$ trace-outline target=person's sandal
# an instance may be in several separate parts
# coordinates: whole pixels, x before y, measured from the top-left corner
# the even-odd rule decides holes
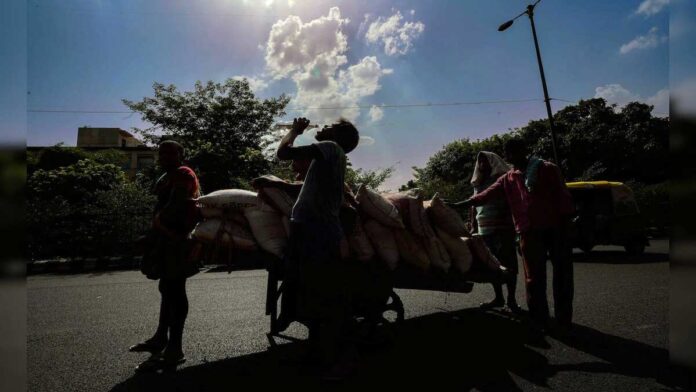
[[[479,307],[480,309],[485,310],[496,308],[500,308],[504,307],[505,303],[503,300],[498,300],[494,299],[494,300],[480,304]]]
[[[146,340],[146,341],[132,345],[129,349],[130,352],[149,352],[154,354],[159,353],[165,348],[166,342],[161,343],[151,340]]]
[[[162,354],[154,355],[147,360],[136,366],[135,371],[140,373],[141,372],[157,372],[158,370],[169,371],[174,371],[178,365],[180,365],[186,362],[186,359],[184,355],[179,356],[175,357],[169,356]]]

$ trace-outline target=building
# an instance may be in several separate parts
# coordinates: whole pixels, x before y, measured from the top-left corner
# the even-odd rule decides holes
[[[144,168],[154,165],[156,160],[156,149],[147,146],[130,133],[120,128],[103,128],[82,127],[78,128],[77,147],[90,151],[108,149],[116,149],[121,151],[129,157],[123,167],[129,177],[134,178],[136,173]]]
[[[122,168],[126,173],[129,178],[134,178],[137,172],[147,167],[155,165],[157,154],[156,149],[146,145],[130,133],[119,128],[103,128],[81,127],[78,128],[77,147],[89,151],[95,151],[112,149],[121,151],[127,158],[124,161]],[[26,147],[30,151],[39,151],[46,147]]]

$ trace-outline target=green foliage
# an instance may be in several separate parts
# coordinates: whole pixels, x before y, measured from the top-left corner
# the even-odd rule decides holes
[[[133,243],[134,237],[146,227],[150,220],[150,212],[154,203],[154,198],[135,183],[128,181],[123,171],[112,163],[100,163],[91,159],[83,159],[73,164],[50,170],[37,169],[27,180],[27,215],[29,247],[30,257],[34,259],[42,257],[65,256],[116,255],[128,250],[126,245]]]
[[[130,161],[130,156],[122,151],[117,149],[106,149],[92,152],[89,154],[90,158],[99,163],[106,164],[112,164],[121,168],[129,167]]]
[[[158,141],[158,134],[165,134],[182,143],[192,158],[189,163],[197,169],[203,192],[209,192],[223,188],[246,187],[248,179],[267,173],[272,165],[262,152],[265,141],[264,136],[269,134],[275,118],[285,114],[284,110],[290,99],[285,96],[263,100],[256,98],[247,80],[228,79],[222,83],[209,82],[205,83],[197,82],[193,91],[179,91],[175,85],[153,84],[154,96],[138,101],[123,100],[124,104],[134,111],[141,113],[143,120],[154,125],[148,129],[134,129],[146,141],[152,143]]]
[[[27,163],[27,171],[30,174],[37,170],[52,170],[67,166],[74,164],[83,159],[87,159],[89,157],[89,153],[82,149],[75,147],[68,147],[63,145],[63,143],[60,143],[29,155]]]
[[[391,177],[395,169],[394,167],[390,167],[383,169],[370,170],[360,169],[354,169],[349,166],[346,171],[345,180],[350,187],[355,192],[359,186],[364,184],[366,186],[373,189],[378,189],[385,181]]]
[[[651,106],[636,102],[630,103],[619,111],[602,98],[581,100],[577,105],[570,105],[554,114],[558,137],[558,152],[565,177],[569,180],[595,180],[630,181],[650,184],[663,182],[667,177],[669,119],[651,116]],[[485,139],[473,141],[466,139],[457,140],[445,146],[431,157],[423,168],[414,168],[415,180],[402,188],[419,187],[427,197],[437,192],[446,199],[461,200],[471,195],[472,189],[469,183],[473,170],[476,154],[480,151],[491,151],[503,156],[503,147],[506,140],[514,136],[522,137],[530,147],[532,153],[548,160],[553,156],[548,121],[544,119],[531,121],[524,127]]]

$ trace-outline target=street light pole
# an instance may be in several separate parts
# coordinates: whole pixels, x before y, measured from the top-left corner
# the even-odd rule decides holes
[[[541,78],[547,113],[551,135],[552,148],[555,162],[560,168],[560,162],[558,158],[557,151],[556,135],[554,122],[551,108],[547,85],[538,42],[534,21],[534,5],[529,5],[527,8],[527,14],[530,20],[533,36],[538,64]]]
[[[551,134],[551,138],[554,161],[560,168],[560,162],[558,158],[555,125],[551,108],[549,95],[542,62],[533,16],[534,16],[534,7],[542,0],[538,0],[533,4],[528,5],[526,10],[514,18],[502,24],[498,29],[498,31],[503,31],[510,27],[516,19],[523,15],[527,14],[530,20],[537,58],[542,84],[550,130]]]

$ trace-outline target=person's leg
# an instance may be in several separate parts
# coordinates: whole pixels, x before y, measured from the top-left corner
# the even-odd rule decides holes
[[[169,341],[165,350],[165,356],[170,355],[174,357],[178,357],[183,356],[182,341],[183,335],[183,331],[188,312],[188,301],[185,288],[186,282],[185,278],[168,280],[171,308],[171,313],[170,334]]]
[[[570,326],[572,322],[574,287],[574,277],[573,264],[569,254],[570,250],[566,245],[566,240],[565,233],[560,230],[557,230],[547,233],[553,244],[551,255],[551,259],[553,267],[553,289],[555,317],[560,326]]]
[[[533,321],[538,327],[543,328],[547,326],[549,315],[548,302],[546,296],[546,255],[543,236],[537,230],[533,230],[523,234],[520,243],[524,264],[527,300],[530,315]]]
[[[503,295],[502,284],[495,282],[491,283],[494,290],[494,294],[495,296],[493,300],[480,304],[480,308],[485,309],[489,309],[503,307],[505,303],[504,297]],[[500,242],[498,237],[494,234],[489,234],[487,235],[483,235],[482,238],[489,249],[496,257],[500,259],[499,255],[500,253]]]
[[[148,340],[155,342],[161,342],[163,347],[166,345],[168,334],[170,315],[170,305],[168,300],[168,296],[165,294],[166,290],[166,284],[164,280],[160,279],[158,286],[161,298],[160,310],[158,326],[156,331],[153,337]]]
[[[508,276],[505,283],[507,287],[507,305],[511,311],[518,312],[520,309],[517,303],[516,296],[516,292],[518,268],[518,262],[515,241],[515,234],[513,230],[509,232],[504,232],[500,234],[500,244],[499,259],[506,268],[508,273]]]

